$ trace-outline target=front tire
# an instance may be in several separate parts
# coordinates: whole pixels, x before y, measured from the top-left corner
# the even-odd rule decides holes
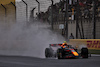
[[[81,50],[81,54],[82,58],[88,58],[88,49],[86,48],[82,48]]]
[[[63,58],[62,49],[58,49],[57,51],[57,55],[58,59],[62,59]]]

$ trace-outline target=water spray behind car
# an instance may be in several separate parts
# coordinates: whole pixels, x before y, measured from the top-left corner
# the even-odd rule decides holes
[[[29,23],[27,27],[27,23],[23,22],[19,23],[21,22],[17,22],[17,23],[10,25],[12,26],[8,29],[5,28],[4,30],[2,26],[0,29],[0,55],[12,55],[17,56],[15,55],[20,56],[27,56],[38,57],[42,58],[45,57],[44,54],[45,56],[44,52],[46,47],[48,47],[48,44],[53,43],[62,43],[65,39],[59,34],[55,32],[53,32],[49,29],[47,28],[49,28],[48,24],[46,24],[39,22],[29,22],[30,24]]]

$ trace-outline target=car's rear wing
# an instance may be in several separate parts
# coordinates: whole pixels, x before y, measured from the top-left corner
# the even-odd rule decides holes
[[[51,47],[61,46],[63,44],[49,44],[50,48]],[[66,45],[71,48],[72,48],[72,45]]]
[[[50,48],[52,45],[52,47],[61,46],[63,44],[49,44]]]

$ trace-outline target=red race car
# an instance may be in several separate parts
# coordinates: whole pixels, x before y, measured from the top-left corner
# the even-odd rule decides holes
[[[81,49],[81,53],[78,53],[77,49],[76,49],[70,45],[65,46],[65,48],[62,48],[61,45],[63,44],[50,44],[48,49],[47,47],[45,50],[45,57],[47,58],[51,57],[55,57],[56,58],[57,57],[59,59],[72,58],[77,58],[81,57],[84,58],[88,58],[88,49],[87,48],[83,48]]]

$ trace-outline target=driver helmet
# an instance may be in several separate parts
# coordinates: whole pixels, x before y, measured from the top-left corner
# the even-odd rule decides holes
[[[67,43],[65,40],[64,43]]]

